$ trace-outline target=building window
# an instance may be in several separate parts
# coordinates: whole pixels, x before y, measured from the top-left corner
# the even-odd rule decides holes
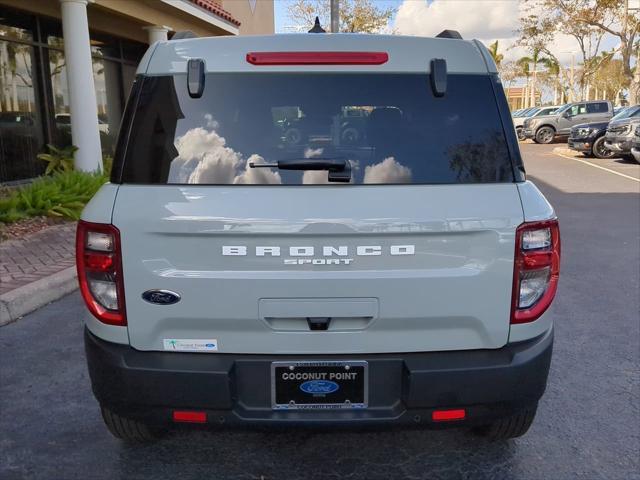
[[[45,165],[37,157],[47,143],[63,147],[71,144],[71,121],[62,29],[60,21],[7,9],[0,20],[0,183],[31,178],[42,174]],[[112,156],[125,102],[134,79],[137,64],[146,50],[147,45],[90,31],[90,36],[98,114],[98,125],[103,153]]]
[[[36,63],[33,47],[26,43],[20,43],[31,41],[33,37],[31,31],[23,27],[28,19],[18,18],[15,25],[0,24],[0,180],[9,180],[33,177],[42,173],[44,167],[33,161],[43,145],[43,135],[37,91],[37,76],[35,72]],[[3,22],[11,19],[5,18]]]
[[[48,45],[54,47],[45,49],[44,51],[48,60],[48,65],[49,69],[48,74],[49,86],[51,93],[51,98],[53,118],[53,128],[51,134],[52,143],[58,146],[66,146],[72,144],[71,135],[71,126],[68,85],[67,81],[65,57],[63,49],[63,42],[61,37],[48,36],[47,41]]]

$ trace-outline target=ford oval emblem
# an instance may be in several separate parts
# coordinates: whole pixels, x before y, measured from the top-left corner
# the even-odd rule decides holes
[[[304,392],[310,394],[328,394],[336,392],[340,387],[336,382],[325,380],[310,380],[301,384],[299,388]]]
[[[161,290],[155,289],[146,291],[142,294],[142,298],[146,301],[153,304],[162,305],[171,305],[177,303],[181,299],[180,295],[174,292],[166,290]]]

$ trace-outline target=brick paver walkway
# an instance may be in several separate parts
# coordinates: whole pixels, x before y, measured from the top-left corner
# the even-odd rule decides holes
[[[13,239],[0,243],[0,295],[14,289],[72,266],[75,264],[75,222],[52,226],[21,239]]]

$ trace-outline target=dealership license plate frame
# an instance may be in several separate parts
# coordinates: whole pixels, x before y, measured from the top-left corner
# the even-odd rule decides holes
[[[367,361],[359,360],[328,361],[320,360],[308,361],[279,361],[271,363],[271,397],[272,409],[277,410],[320,410],[347,409],[351,410],[358,409],[364,409],[368,407],[369,391],[369,365]],[[300,403],[293,401],[282,403],[277,403],[277,382],[276,373],[279,368],[286,368],[290,370],[292,366],[295,371],[296,368],[315,369],[319,370],[338,367],[346,371],[354,367],[361,368],[363,377],[362,394],[362,402],[357,401],[335,402]],[[341,385],[346,380],[342,380],[337,384]],[[300,380],[300,384],[304,382]]]

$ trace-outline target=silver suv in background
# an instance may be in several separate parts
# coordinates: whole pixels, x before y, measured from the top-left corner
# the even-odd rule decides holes
[[[523,124],[524,134],[525,138],[533,139],[537,143],[548,144],[554,141],[556,136],[569,136],[572,127],[579,124],[603,121],[608,121],[613,115],[613,107],[610,101],[586,101],[567,104],[559,109],[553,114],[526,119]]]
[[[552,106],[538,107],[524,114],[517,115],[513,115],[513,121],[517,136],[519,141],[525,139],[523,128],[524,121],[528,118],[533,118],[541,116],[546,116],[554,114],[558,109],[563,106]]]

